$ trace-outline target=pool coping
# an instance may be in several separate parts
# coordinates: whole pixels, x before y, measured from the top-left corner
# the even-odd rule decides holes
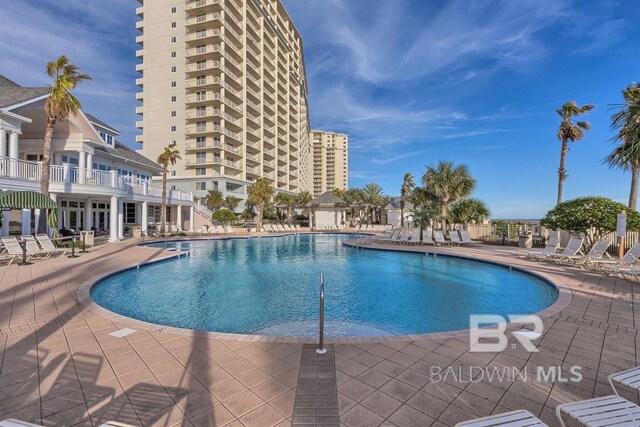
[[[170,254],[130,267],[115,270],[96,277],[82,284],[76,292],[79,303],[90,312],[126,325],[159,332],[165,332],[181,335],[190,335],[203,334],[215,339],[254,342],[309,344],[317,343],[317,337],[300,337],[229,333],[182,328],[146,322],[119,314],[106,309],[95,302],[91,296],[91,288],[101,282],[120,273],[141,268],[158,263],[190,256],[190,252],[167,249]],[[504,262],[499,262],[479,257],[429,251],[430,247],[390,247],[378,245],[359,246],[353,241],[344,241],[344,245],[359,249],[411,253],[462,259],[490,264],[515,270],[535,277],[558,290],[558,299],[550,306],[539,312],[531,314],[545,319],[557,314],[570,305],[573,296],[569,289],[546,274]],[[325,337],[325,342],[332,344],[359,344],[389,342],[406,342],[424,339],[444,339],[468,337],[470,328],[451,331],[415,334],[356,337]],[[212,236],[205,238],[184,238],[165,240],[169,242],[212,240],[222,240],[266,238],[300,234],[355,234],[353,233],[326,233],[304,232],[302,233],[289,233],[255,236]],[[506,331],[521,329],[523,325],[529,323],[521,319],[508,321]],[[163,242],[162,240],[142,242],[138,246],[142,247]]]

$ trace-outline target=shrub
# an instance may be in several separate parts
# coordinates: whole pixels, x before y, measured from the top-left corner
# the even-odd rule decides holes
[[[566,230],[575,235],[585,233],[587,246],[591,247],[594,242],[601,239],[610,233],[616,231],[617,215],[625,209],[627,214],[627,230],[640,230],[640,214],[634,210],[621,203],[602,197],[583,197],[561,203],[549,211],[541,221],[541,224],[554,230]]]
[[[228,209],[222,209],[215,211],[212,215],[212,219],[213,221],[217,221],[222,223],[229,222],[233,222],[236,220],[236,216],[233,212]]]

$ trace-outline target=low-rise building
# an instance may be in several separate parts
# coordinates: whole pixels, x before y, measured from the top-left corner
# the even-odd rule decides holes
[[[78,110],[78,113],[55,125],[52,141],[49,174],[50,196],[58,205],[58,229],[91,230],[108,233],[110,242],[123,239],[127,226],[138,225],[145,231],[160,220],[162,187],[151,184],[151,177],[162,172],[159,165],[116,140],[120,134],[115,128],[90,115]],[[40,191],[41,164],[44,136],[47,121],[45,102],[50,93],[47,87],[23,87],[0,75],[0,190],[23,190]],[[194,227],[195,206],[192,193],[169,189],[167,193],[167,222],[180,230],[188,230]],[[10,233],[27,234],[45,230],[38,230],[40,211],[23,210],[14,212],[4,211],[1,233],[4,237]]]

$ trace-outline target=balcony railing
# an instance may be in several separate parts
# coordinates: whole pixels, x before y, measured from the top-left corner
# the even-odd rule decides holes
[[[49,183],[74,184],[99,188],[111,188],[140,195],[161,196],[162,189],[151,184],[151,181],[117,174],[116,170],[104,171],[74,167],[65,165],[50,165],[49,172]],[[40,163],[5,157],[0,157],[0,177],[39,182],[42,168]],[[172,192],[168,191],[170,199],[177,200],[193,201],[193,197],[191,192],[176,191]]]

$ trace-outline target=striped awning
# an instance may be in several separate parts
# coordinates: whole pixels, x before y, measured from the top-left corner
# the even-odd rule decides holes
[[[41,193],[30,191],[0,191],[0,208],[9,209],[53,209],[57,208],[57,204],[49,197]]]

